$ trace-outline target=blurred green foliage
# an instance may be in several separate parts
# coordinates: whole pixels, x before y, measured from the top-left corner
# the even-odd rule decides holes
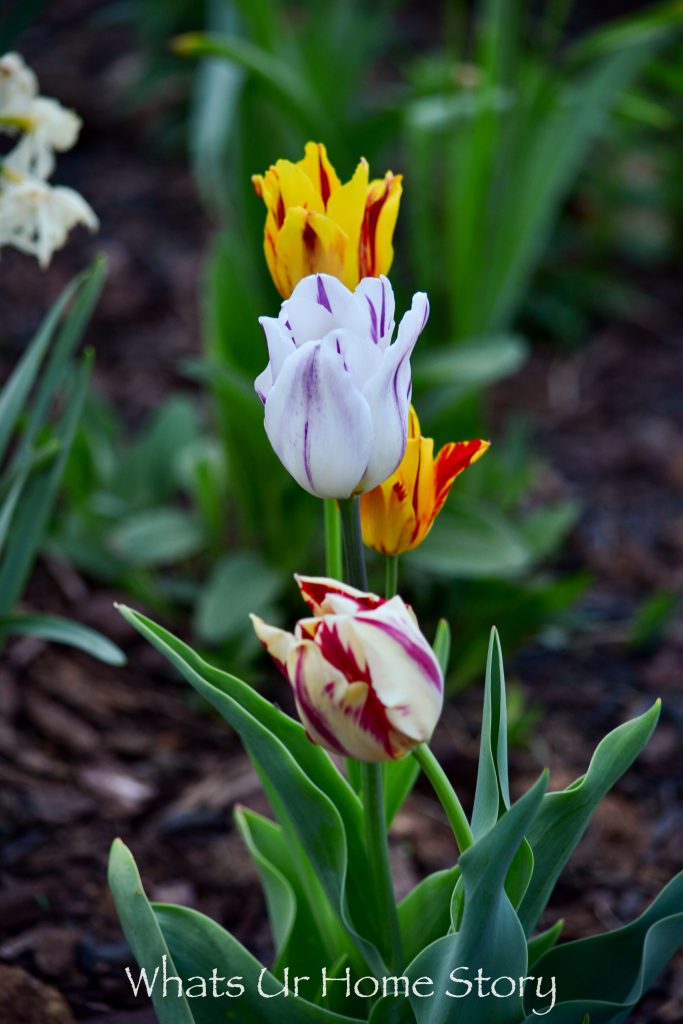
[[[46,533],[68,461],[84,403],[92,364],[92,354],[75,355],[102,287],[105,269],[101,261],[72,281],[53,306],[0,392],[0,641],[9,636],[30,635],[78,647],[110,664],[123,664],[124,657],[117,647],[93,630],[57,616],[17,610],[37,559],[46,542]]]

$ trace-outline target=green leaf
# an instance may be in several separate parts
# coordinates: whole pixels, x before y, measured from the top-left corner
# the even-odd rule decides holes
[[[333,909],[373,968],[381,971],[383,966],[374,944],[365,936],[373,934],[376,923],[374,900],[364,884],[367,876],[367,863],[361,837],[363,833],[360,802],[323,750],[310,742],[301,726],[277,709],[239,679],[209,666],[186,645],[141,614],[120,606],[123,616],[168,659],[197,691],[209,701],[238,733],[259,773],[268,785],[268,794],[280,824],[300,842]],[[363,936],[350,922],[362,922]]]
[[[466,502],[461,498],[457,504],[446,508],[438,518],[423,544],[406,556],[411,566],[439,577],[450,579],[456,577],[467,579],[513,577],[524,571],[529,563],[529,552],[527,544],[517,528],[496,510],[480,503]]]
[[[0,636],[34,636],[80,649],[107,664],[118,666],[126,664],[126,658],[120,648],[100,633],[81,624],[58,616],[45,614],[16,614],[0,617]]]
[[[609,1021],[623,1021],[683,942],[683,872],[670,882],[643,914],[629,925],[608,933],[560,945],[548,952],[536,965],[535,975],[555,978],[558,1000],[554,1009],[542,1018],[553,1024],[573,1024],[582,1013],[589,1017],[591,1024],[605,1024]],[[527,989],[526,1024],[538,1020],[542,1001],[535,999],[533,989]]]
[[[505,892],[504,882],[514,857],[540,806],[547,782],[546,772],[537,782],[491,829],[464,852],[459,861],[464,891],[464,910],[460,930],[431,944],[413,961],[406,972],[413,981],[422,975],[433,979],[437,997],[426,999],[410,997],[417,1024],[444,1024],[453,1019],[454,1005],[468,1024],[517,1024],[521,1015],[521,1000],[513,998],[497,1000],[493,1006],[474,992],[455,1002],[443,993],[450,991],[463,992],[450,981],[450,973],[458,966],[475,965],[487,976],[494,978],[505,976],[520,977],[525,975],[527,966],[527,948],[526,939],[516,914]]]
[[[54,435],[60,448],[55,458],[39,472],[35,472],[29,480],[15,510],[11,528],[6,539],[6,549],[0,570],[0,615],[7,615],[12,611],[24,588],[46,528],[57,494],[82,410],[92,363],[91,355],[86,354],[73,379],[64,415],[55,428]],[[25,458],[18,451],[16,457]]]
[[[503,659],[499,636],[494,627],[490,635],[486,672],[483,718],[481,729],[479,763],[471,826],[475,839],[487,832],[510,806],[507,754],[507,716]]]
[[[451,924],[450,907],[452,894],[460,875],[459,865],[445,870],[434,872],[421,880],[401,902],[398,911],[406,962],[410,963],[425,947],[448,933]]]
[[[156,973],[161,974],[163,957],[167,956],[167,975],[177,975],[177,970],[161,930],[144,892],[139,874],[131,853],[121,840],[117,838],[112,845],[109,863],[109,883],[125,936],[138,963],[145,970],[150,984]],[[199,1019],[193,1016],[185,996],[177,997],[172,987],[173,998],[164,997],[162,988],[154,984],[152,1001],[161,1024],[198,1024]],[[142,992],[146,991],[143,983]]]
[[[215,565],[210,578],[204,587],[196,610],[195,627],[200,637],[208,643],[216,644],[233,639],[243,633],[250,611],[263,617],[267,614],[282,588],[282,578],[257,555],[245,552],[225,556]]]
[[[239,998],[210,999],[193,1000],[194,1024],[224,1024],[228,1021],[247,1021],[251,1024],[273,1024],[274,1019],[280,1024],[357,1024],[353,1019],[332,1013],[324,1008],[292,995],[271,1000],[258,994],[259,977],[263,971],[261,983],[263,992],[274,995],[282,990],[282,983],[268,971],[229,933],[207,917],[184,907],[154,905],[154,912],[178,972],[185,982],[193,977],[210,977],[215,967],[227,978],[240,977],[245,991]],[[319,979],[312,979],[309,983],[302,983],[301,993],[313,991]],[[167,1024],[166,1020],[160,1015],[161,1024]]]
[[[520,919],[528,935],[535,926],[565,865],[587,828],[594,811],[605,795],[630,766],[647,743],[656,725],[660,711],[660,700],[649,711],[637,718],[620,726],[601,741],[595,752],[585,775],[576,780],[564,790],[548,793],[528,838],[535,856],[535,866],[529,887],[519,910]]]
[[[235,813],[235,820],[260,874],[275,942],[276,958],[273,971],[280,978],[285,967],[290,967],[291,973],[301,975],[321,970],[324,965],[324,941],[318,927],[315,907],[311,907],[290,852],[285,833],[277,824],[244,808],[238,808]]]
[[[162,507],[137,512],[127,517],[110,533],[108,545],[113,553],[135,566],[151,567],[171,564],[197,554],[204,545],[205,539],[201,525],[194,515],[172,507]]]
[[[504,669],[502,651],[497,630],[493,628],[491,632],[487,660],[483,717],[482,721],[478,772],[471,826],[475,839],[487,832],[510,807],[510,799],[508,771],[507,710]],[[514,856],[506,883],[506,891],[514,907],[519,906],[529,884],[532,875],[534,859],[530,846],[525,838]]]
[[[528,940],[528,969],[531,970],[542,957],[554,947],[558,940],[564,926],[564,920],[560,919],[552,926],[545,931]]]
[[[446,676],[448,672],[451,648],[451,631],[450,626],[447,620],[443,618],[439,620],[433,645],[433,649],[438,661],[443,675]]]

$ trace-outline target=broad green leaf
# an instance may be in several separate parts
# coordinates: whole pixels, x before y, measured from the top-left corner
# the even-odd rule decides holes
[[[623,1021],[683,942],[683,872],[670,882],[642,915],[629,925],[611,932],[557,946],[548,952],[536,965],[534,973],[547,978],[555,977],[557,992],[557,1006],[543,1017],[530,1011],[544,1009],[543,1001],[533,999],[533,989],[527,989],[525,1024],[542,1019],[554,1024],[572,1024],[585,1014],[592,1024]]]
[[[459,861],[464,891],[464,911],[459,931],[438,940],[426,948],[411,964],[406,973],[413,980],[423,975],[433,979],[437,997],[425,999],[410,997],[417,1024],[446,1024],[457,1011],[470,1024],[517,1024],[521,1016],[521,1000],[515,997],[490,1001],[479,998],[476,991],[457,1000],[444,995],[447,991],[465,993],[449,979],[451,972],[459,966],[474,965],[489,977],[524,976],[527,968],[527,948],[526,939],[516,914],[505,892],[505,879],[514,857],[540,806],[547,781],[545,772],[533,787],[479,839],[463,853]]]
[[[457,504],[447,508],[441,513],[423,544],[406,556],[411,566],[439,577],[450,579],[456,577],[467,579],[513,577],[528,568],[530,557],[528,546],[517,528],[499,512],[486,505],[473,502],[466,503],[461,499]]]
[[[308,740],[302,727],[277,709],[239,679],[207,666],[189,647],[139,613],[121,606],[121,614],[174,665],[194,688],[211,703],[238,733],[255,765],[268,784],[273,809],[283,827],[290,828],[301,844],[332,907],[373,969],[381,970],[383,965],[374,945],[366,936],[373,934],[376,922],[372,892],[369,899],[365,882],[367,867],[362,840],[362,826],[358,799],[326,754]],[[349,906],[354,922],[362,922],[363,936],[349,919]]]
[[[534,928],[566,863],[583,835],[598,804],[633,762],[647,743],[656,725],[661,710],[658,700],[649,711],[637,718],[620,726],[601,741],[595,752],[585,775],[576,780],[564,790],[548,793],[528,836],[535,858],[534,871],[526,894],[518,912],[527,934]]]
[[[165,565],[187,558],[198,553],[204,545],[205,539],[201,524],[194,515],[172,507],[161,507],[134,513],[126,518],[110,533],[108,545],[112,553],[135,566],[150,567]]]
[[[195,627],[200,637],[208,643],[220,643],[234,638],[244,632],[250,611],[263,617],[267,614],[282,588],[282,578],[257,555],[246,552],[239,552],[224,557],[215,565],[211,575],[204,587],[195,613]]]
[[[428,945],[447,934],[451,923],[450,908],[453,891],[460,876],[460,866],[454,867],[432,873],[418,883],[399,905],[399,918],[406,960],[409,964]]]
[[[267,903],[269,918],[275,942],[276,956],[273,973],[281,979],[284,967],[290,967],[291,973],[301,975],[321,970],[325,964],[323,939],[318,928],[315,908],[311,906],[297,872],[297,865],[293,862],[287,840],[280,826],[244,808],[237,808],[234,818],[259,871]]]
[[[224,978],[240,978],[245,991],[237,998],[199,999],[191,1000],[195,1024],[224,1024],[228,1021],[247,1021],[251,1024],[296,1024],[358,1024],[351,1018],[342,1016],[292,995],[269,999],[259,994],[258,987],[260,977],[262,990],[267,995],[276,995],[282,991],[282,983],[263,967],[232,935],[210,919],[190,909],[175,906],[153,905],[154,912],[178,972],[185,982],[193,977],[209,978],[216,967]],[[309,982],[302,982],[300,992],[301,996],[313,994],[321,979],[312,977]],[[227,989],[227,980],[221,984],[221,992]],[[168,1024],[161,1016],[161,1024]]]
[[[109,883],[124,933],[140,968],[145,970],[150,983],[162,973],[163,956],[167,957],[167,972],[169,976],[177,974],[174,962],[161,930],[144,892],[139,874],[131,853],[121,840],[117,838],[112,845],[109,863]],[[198,1020],[191,1011],[185,996],[177,996],[172,985],[169,991],[173,993],[172,997],[164,997],[162,988],[155,982],[153,990],[152,999],[160,1024],[197,1024]],[[144,983],[141,988],[145,992]]]
[[[79,623],[57,616],[45,614],[27,614],[16,613],[0,617],[0,636],[35,636],[82,650],[106,664],[119,666],[126,664],[126,658],[120,648],[100,633]]]

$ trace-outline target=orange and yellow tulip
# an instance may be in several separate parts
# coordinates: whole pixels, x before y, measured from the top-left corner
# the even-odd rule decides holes
[[[381,484],[361,496],[361,516],[363,539],[366,545],[385,555],[396,556],[414,548],[422,542],[429,532],[448,495],[454,479],[488,450],[490,443],[480,439],[447,443],[434,457],[434,440],[421,436],[419,420],[415,411],[411,406],[409,421],[409,434],[404,458],[394,473]]]
[[[388,171],[383,178],[370,181],[367,160],[361,159],[351,179],[342,185],[328,158],[325,146],[321,143],[307,142],[303,159],[295,163],[281,158],[262,175],[254,175],[252,179],[257,195],[263,199],[267,208],[264,236],[265,257],[275,286],[284,298],[288,298],[299,280],[313,273],[326,273],[338,278],[352,291],[363,277],[376,277],[389,271],[393,258],[392,240],[402,191],[401,176]]]

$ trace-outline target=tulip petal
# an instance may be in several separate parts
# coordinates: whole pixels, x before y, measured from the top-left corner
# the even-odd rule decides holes
[[[265,317],[259,317],[259,322],[264,331],[270,361],[271,379],[274,384],[285,361],[294,351],[295,345],[291,336],[283,327],[277,318]]]
[[[372,456],[359,490],[367,491],[388,478],[399,465],[406,449],[411,388],[410,357],[420,334],[426,323],[429,313],[429,303],[425,293],[415,293],[411,308],[404,316],[399,327],[397,339],[386,351],[380,369],[371,377],[363,390],[371,411],[375,432]]]
[[[360,282],[355,291],[355,295],[362,298],[367,305],[369,334],[373,341],[384,351],[390,343],[394,329],[395,303],[393,290],[387,277],[383,276],[379,278],[366,277]]]
[[[353,295],[338,279],[327,274],[315,274],[302,278],[296,286],[290,298],[282,304],[279,320],[290,332],[298,347],[308,341],[321,339],[336,327],[347,326],[347,313],[352,309]]]
[[[334,277],[341,277],[346,243],[346,236],[342,229],[322,213],[312,212],[301,206],[288,207],[283,223],[275,239],[275,252],[274,257],[278,275],[276,283],[282,295],[290,296],[294,286],[303,278],[318,271],[330,274]]]
[[[265,409],[265,428],[274,450],[286,468],[304,489],[319,497],[344,499],[352,494],[365,472],[373,446],[373,425],[368,403],[353,383],[350,373],[345,369],[343,358],[331,341],[310,342],[297,349],[285,362],[267,398]]]
[[[255,614],[250,614],[251,621],[258,639],[271,657],[286,675],[286,665],[289,652],[295,644],[295,638],[291,633],[268,624]]]
[[[332,578],[307,576],[295,574],[295,580],[299,588],[302,598],[316,616],[325,614],[329,609],[328,598],[338,596],[353,604],[354,610],[358,611],[371,610],[385,603],[383,598],[376,595],[364,592]]]
[[[262,404],[265,405],[273,383],[270,364],[268,364],[264,370],[257,376],[254,382],[254,388],[257,395]]]
[[[385,710],[378,700],[369,682],[360,680],[350,684],[344,676],[325,656],[319,644],[309,641],[303,641],[290,653],[287,667],[299,714],[310,738],[331,752],[366,761],[392,760],[404,752],[399,736],[392,729]]]
[[[328,157],[325,144],[310,141],[305,144],[304,158],[295,164],[305,173],[321,197],[323,203],[326,207],[330,197],[340,186],[340,181]]]
[[[350,288],[355,288],[362,276],[360,265],[360,245],[361,231],[365,213],[369,173],[367,161],[361,159],[351,180],[333,192],[327,205],[327,213],[345,232],[348,238],[342,280]]]

